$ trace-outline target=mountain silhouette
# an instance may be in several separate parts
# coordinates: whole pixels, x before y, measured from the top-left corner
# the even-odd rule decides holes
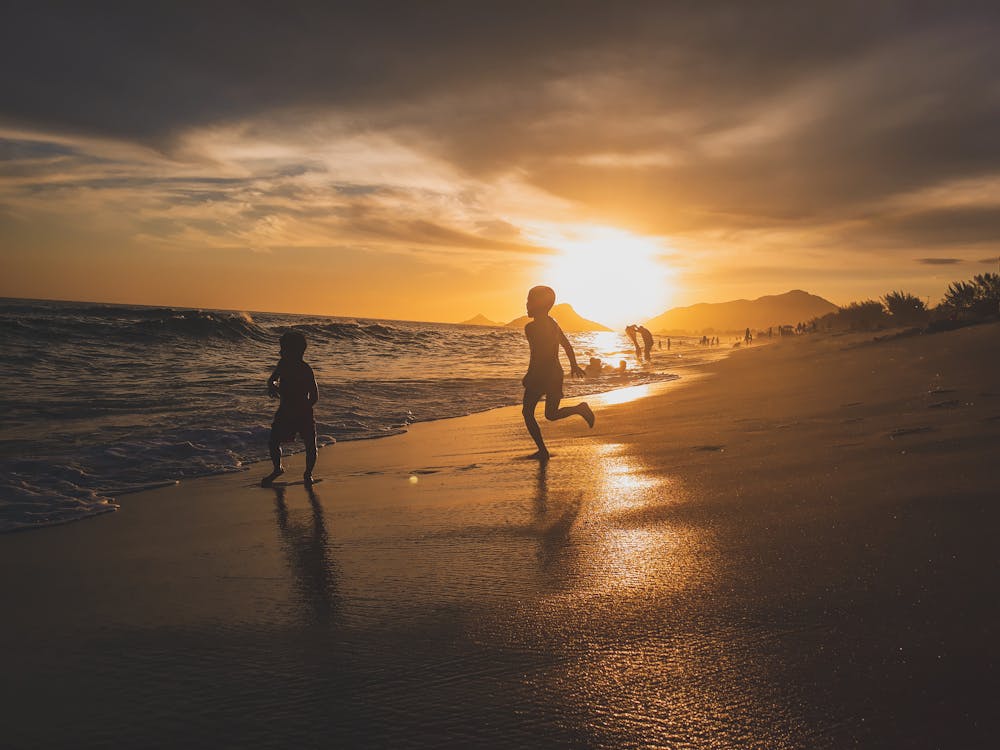
[[[747,327],[761,329],[804,322],[837,310],[837,306],[823,298],[800,290],[793,290],[783,294],[764,296],[754,300],[741,299],[722,303],[701,303],[686,307],[673,308],[647,322],[646,326],[651,330],[661,332],[683,331],[700,333],[709,329],[717,331],[741,331]]]
[[[601,324],[583,318],[573,309],[569,303],[561,303],[554,306],[549,314],[559,325],[563,331],[570,332],[603,331],[610,331],[611,329]],[[527,316],[523,316],[507,323],[506,327],[513,328],[523,328],[531,319]]]
[[[462,321],[459,325],[493,326],[494,327],[504,327],[503,323],[496,322],[487,318],[481,313],[480,313],[472,318]]]

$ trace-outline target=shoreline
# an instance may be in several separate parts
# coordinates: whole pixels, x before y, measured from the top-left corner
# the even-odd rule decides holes
[[[122,508],[122,498],[126,498],[126,504],[136,496],[195,481],[244,474],[262,466],[269,465],[270,458],[264,457],[259,459],[243,462],[240,467],[176,479],[155,480],[144,486],[105,495],[101,490],[94,490],[99,496],[107,498],[107,509],[89,513],[78,517],[62,519],[35,524],[28,524],[0,530],[0,535],[29,532],[92,520],[119,512]],[[574,402],[587,399],[600,403],[605,394],[636,388],[661,387],[673,384],[706,366],[732,355],[732,351],[723,351],[719,357],[691,365],[680,365],[673,368],[686,374],[678,374],[674,371],[656,370],[657,374],[663,376],[663,380],[642,384],[613,383],[609,378],[606,389],[568,397],[562,400]],[[325,450],[355,443],[370,443],[405,436],[420,425],[458,420],[507,409],[521,408],[514,403],[486,408],[479,411],[411,422],[397,431],[382,435],[368,435],[341,439],[319,446],[318,455],[322,457]],[[293,452],[284,452],[283,461],[304,456],[304,448],[300,440],[293,444]]]
[[[304,456],[290,456],[286,484],[263,490],[253,471],[201,478],[135,495],[124,509],[95,521],[0,537],[0,573],[12,616],[0,623],[0,638],[19,645],[7,660],[20,688],[9,703],[9,746],[286,746],[345,745],[542,747],[703,746],[791,748],[991,746],[989,680],[998,655],[994,528],[1000,519],[992,460],[1000,446],[1000,389],[995,384],[1000,323],[941,334],[868,343],[865,335],[778,343],[725,358],[687,377],[636,393],[607,392],[593,432],[580,419],[541,424],[554,458],[546,464],[522,460],[533,448],[516,406],[418,425],[395,440],[342,442],[316,469],[326,479],[309,490],[296,481]]]

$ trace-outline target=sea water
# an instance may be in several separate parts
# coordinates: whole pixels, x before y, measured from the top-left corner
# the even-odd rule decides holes
[[[401,433],[412,423],[462,415],[519,402],[528,349],[521,329],[330,317],[7,299],[0,298],[0,360],[6,377],[0,399],[0,532],[64,522],[114,509],[119,495],[192,477],[239,470],[267,457],[267,434],[276,404],[266,396],[265,380],[277,362],[279,336],[290,329],[304,333],[310,343],[305,357],[315,371],[321,396],[315,412],[320,446],[343,440],[378,438]],[[655,351],[653,366],[639,367],[624,334],[604,332],[568,334],[583,367],[593,355],[612,365],[628,359],[629,375],[565,381],[567,397],[677,377],[665,369],[666,351]],[[689,363],[699,357],[697,346],[683,348]]]

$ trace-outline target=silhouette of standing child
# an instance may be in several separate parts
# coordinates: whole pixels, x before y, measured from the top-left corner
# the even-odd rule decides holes
[[[318,400],[318,389],[312,369],[303,359],[307,343],[303,334],[293,331],[282,334],[280,341],[280,360],[267,381],[268,394],[271,399],[280,397],[280,404],[273,420],[269,441],[269,452],[274,471],[262,480],[261,485],[268,486],[285,471],[281,464],[281,443],[294,441],[297,434],[304,440],[306,451],[306,466],[302,481],[308,486],[314,482],[312,474],[317,458],[316,430],[313,409]]]
[[[530,360],[527,373],[523,379],[524,392],[522,413],[527,429],[539,450],[531,457],[547,461],[549,453],[543,441],[539,425],[535,418],[535,409],[541,398],[545,397],[545,418],[551,421],[563,419],[573,415],[580,415],[592,429],[595,419],[594,413],[585,401],[571,407],[558,407],[563,395],[563,383],[564,375],[558,357],[558,350],[561,345],[570,363],[572,376],[583,377],[585,373],[578,365],[571,345],[559,326],[548,314],[555,302],[555,291],[546,286],[536,286],[529,291],[526,303],[527,315],[533,319],[524,327],[530,348]]]

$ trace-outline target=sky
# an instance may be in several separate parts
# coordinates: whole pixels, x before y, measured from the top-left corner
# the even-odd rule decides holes
[[[482,314],[501,321],[521,315],[527,287],[548,282],[583,315],[614,325],[655,315],[670,307],[806,289],[841,304],[902,288],[936,303],[949,282],[996,269],[1000,245],[1000,11],[986,2],[506,2],[414,2],[5,3],[0,44],[0,296],[67,299],[446,321]]]

